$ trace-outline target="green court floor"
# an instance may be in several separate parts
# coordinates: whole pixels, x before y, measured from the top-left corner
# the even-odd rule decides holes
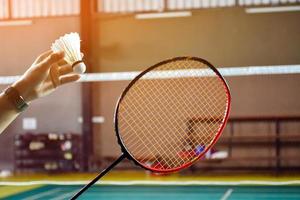
[[[117,200],[300,200],[300,186],[224,186],[118,186],[96,185],[89,190],[79,199],[90,200],[94,199]],[[61,186],[47,185],[6,197],[5,200],[35,200],[39,199],[48,200],[62,200],[69,199],[81,186]]]

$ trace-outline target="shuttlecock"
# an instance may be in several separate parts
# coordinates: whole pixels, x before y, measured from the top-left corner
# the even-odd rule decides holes
[[[80,49],[80,38],[78,33],[72,32],[73,33],[66,34],[58,39],[52,44],[51,48],[53,52],[57,52],[62,51],[65,53],[65,58],[64,58],[68,64],[72,65],[73,70],[75,73],[79,73],[81,74],[85,72],[86,71],[86,67],[82,60],[82,57]]]

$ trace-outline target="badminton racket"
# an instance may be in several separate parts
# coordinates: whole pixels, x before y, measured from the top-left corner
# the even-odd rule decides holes
[[[200,158],[215,144],[224,128],[228,119],[231,101],[230,91],[226,82],[216,68],[204,59],[193,57],[178,57],[172,59],[166,60],[151,67],[142,72],[130,82],[121,95],[115,109],[114,122],[117,139],[122,151],[120,157],[104,170],[93,180],[79,191],[72,199],[75,199],[102,177],[121,161],[125,158],[131,160],[137,165],[152,172],[163,173],[175,172],[190,166]]]

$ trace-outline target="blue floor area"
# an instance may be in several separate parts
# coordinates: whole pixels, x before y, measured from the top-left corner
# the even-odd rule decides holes
[[[78,199],[85,200],[97,200],[101,199],[110,200],[300,200],[300,186],[232,186],[234,187],[226,186],[110,186],[98,185],[91,188]],[[64,200],[69,199],[75,192],[79,190],[80,186],[43,186],[43,187],[32,190],[11,196],[4,199],[9,200],[34,200],[38,199],[49,200]]]

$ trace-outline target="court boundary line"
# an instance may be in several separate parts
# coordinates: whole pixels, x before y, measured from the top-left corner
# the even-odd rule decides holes
[[[68,198],[68,199],[72,197],[78,190],[77,188],[76,190],[74,190],[70,192],[64,193],[56,197],[49,199],[50,200],[62,200]]]
[[[220,200],[227,200],[231,195],[233,191],[233,189],[231,188],[227,190],[226,191],[223,196],[222,196]]]
[[[43,197],[49,196],[58,192],[62,191],[63,190],[59,188],[56,188],[52,189],[48,191],[41,192],[27,197],[22,200],[34,200],[39,199]]]
[[[294,185],[298,185],[300,184],[300,180],[282,181],[256,181],[252,180],[234,181],[148,181],[137,180],[133,181],[100,181],[95,184],[100,185],[153,185],[166,185],[177,186],[200,185],[217,185],[228,186],[249,185],[262,185],[273,186]],[[1,185],[12,186],[37,185],[84,185],[88,183],[90,181],[61,181],[41,180],[43,181],[39,181],[17,182],[13,181],[5,182],[6,181],[0,182],[0,187]]]

